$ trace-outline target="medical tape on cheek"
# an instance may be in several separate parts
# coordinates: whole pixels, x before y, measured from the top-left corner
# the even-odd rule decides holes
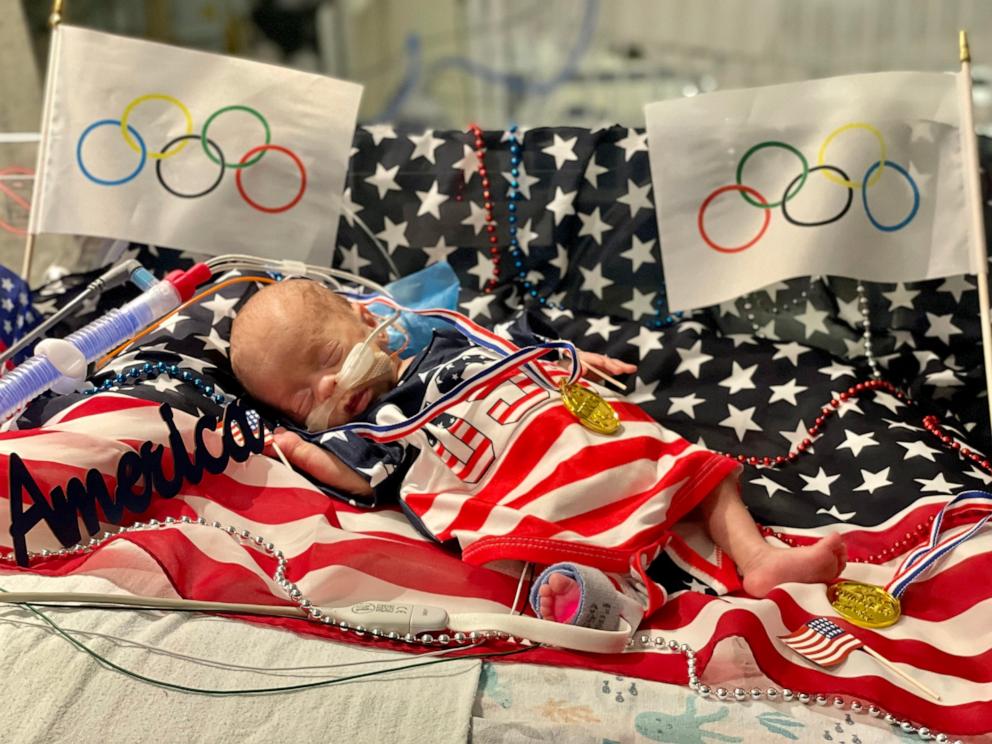
[[[343,393],[379,380],[387,375],[392,375],[392,363],[390,357],[373,343],[355,345],[347,356],[338,375],[336,391]]]
[[[391,379],[393,375],[393,366],[391,358],[374,343],[370,342],[373,332],[365,342],[355,345],[346,357],[338,374],[334,391],[331,396],[320,403],[308,413],[304,426],[308,432],[315,433],[326,430],[328,421],[346,394],[353,390],[369,386],[387,378]]]

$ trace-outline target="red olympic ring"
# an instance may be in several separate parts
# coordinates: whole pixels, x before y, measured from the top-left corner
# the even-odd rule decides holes
[[[764,217],[763,225],[756,236],[749,242],[737,247],[725,247],[718,245],[711,240],[704,229],[704,213],[709,204],[720,194],[730,191],[738,191],[750,194],[758,200],[763,205],[767,205],[766,199],[754,188],[740,184],[730,184],[717,189],[706,198],[701,205],[698,213],[697,222],[700,235],[709,247],[721,253],[737,253],[751,247],[761,239],[770,224],[771,209],[763,209]]]
[[[294,152],[283,146],[272,144],[263,144],[255,147],[247,151],[238,163],[243,166],[254,154],[269,150],[279,151],[294,161],[300,172],[301,180],[299,190],[293,199],[285,205],[274,207],[267,207],[256,202],[248,196],[243,186],[242,180],[243,168],[239,168],[236,172],[236,186],[241,196],[248,205],[259,211],[270,213],[278,213],[286,211],[294,207],[301,199],[306,189],[307,183],[307,175],[306,170],[301,160]]]
[[[26,211],[30,211],[30,203],[19,194],[11,189],[4,183],[0,180],[0,191],[16,204]],[[16,166],[10,166],[0,170],[0,176],[9,175],[21,175],[34,176],[34,171],[27,168]],[[16,235],[23,236],[27,234],[27,230],[0,220],[0,229]]]

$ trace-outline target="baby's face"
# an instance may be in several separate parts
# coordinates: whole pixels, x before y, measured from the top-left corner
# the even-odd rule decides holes
[[[241,382],[256,398],[280,411],[295,423],[316,431],[344,424],[364,411],[380,396],[395,385],[397,368],[394,361],[391,375],[349,390],[339,388],[338,381],[343,362],[354,346],[364,342],[377,320],[362,307],[353,304],[351,312],[337,313],[324,319],[307,316],[298,317],[288,307],[278,310],[250,334],[251,348],[237,351],[246,362]],[[385,333],[379,347],[385,349]]]

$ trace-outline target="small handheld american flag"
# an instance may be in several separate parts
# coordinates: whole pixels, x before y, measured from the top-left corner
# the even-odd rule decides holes
[[[38,323],[40,316],[31,303],[31,292],[26,282],[7,268],[0,266],[0,351],[6,350],[16,342]],[[16,362],[22,361],[28,354],[30,346],[17,354],[15,358]],[[0,373],[14,366],[15,361],[9,361],[3,365]]]
[[[780,640],[797,653],[823,667],[832,667],[842,662],[854,650],[861,649],[893,673],[921,690],[934,699],[940,701],[940,695],[922,683],[908,675],[860,640],[825,617],[817,617],[807,622],[791,633],[785,636],[780,636]]]
[[[273,443],[273,435],[271,431],[265,428],[257,411],[250,409],[246,409],[245,414],[253,433],[257,436],[260,426],[264,432],[264,444],[267,446]],[[231,421],[231,431],[233,439],[238,446],[244,446],[244,439],[240,427],[236,421]],[[217,425],[215,429],[218,433],[222,433],[224,426],[223,418]]]
[[[819,665],[829,667],[839,664],[853,651],[865,646],[860,640],[825,617],[818,617],[809,621],[793,632],[779,638],[789,647],[801,655]]]

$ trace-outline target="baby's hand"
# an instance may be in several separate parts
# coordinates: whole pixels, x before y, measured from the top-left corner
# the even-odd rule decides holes
[[[273,439],[292,466],[309,474],[326,485],[354,494],[366,495],[371,493],[371,489],[366,481],[347,466],[331,452],[305,440],[296,433],[282,429],[276,429]],[[274,450],[270,445],[263,453],[275,456]]]
[[[276,445],[286,458],[293,462],[289,453],[294,451],[304,440],[298,435],[283,428],[279,427],[274,430],[273,435],[274,446],[272,443],[266,445],[263,451],[264,455],[274,458],[278,458],[275,448]]]

